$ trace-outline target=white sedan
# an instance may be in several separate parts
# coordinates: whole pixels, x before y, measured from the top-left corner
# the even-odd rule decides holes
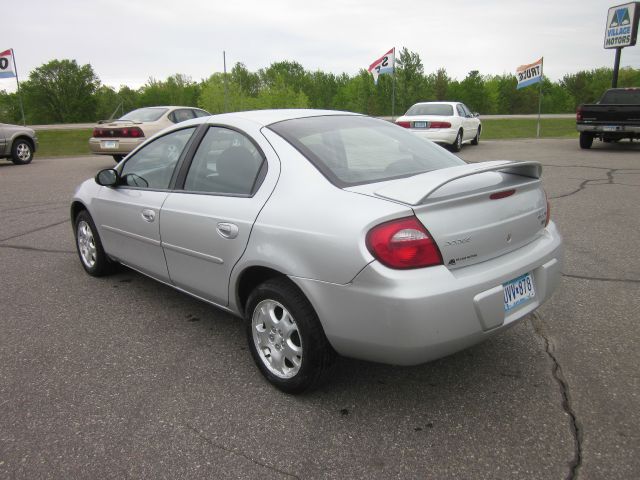
[[[482,126],[477,113],[472,113],[467,106],[459,102],[422,102],[414,105],[401,117],[396,120],[397,125],[410,129],[413,133],[437,143],[446,145],[456,152],[460,151],[463,143],[468,142],[476,146],[479,142],[482,130]]]

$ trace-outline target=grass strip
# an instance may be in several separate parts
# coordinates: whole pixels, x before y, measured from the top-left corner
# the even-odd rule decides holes
[[[77,130],[41,130],[37,131],[39,146],[36,152],[36,157],[45,158],[67,156],[81,156],[92,155],[89,146],[89,139],[92,133],[92,129],[81,129]]]
[[[537,119],[492,119],[482,120],[481,118],[483,128],[482,137],[484,139],[492,140],[526,138],[536,138]],[[578,138],[575,119],[542,118],[540,122],[541,138]]]

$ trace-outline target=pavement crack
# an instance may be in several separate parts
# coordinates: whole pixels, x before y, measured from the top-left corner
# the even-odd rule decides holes
[[[7,244],[9,245],[0,244],[0,249],[2,248],[15,249],[20,250],[33,251],[47,253],[58,253],[71,254],[75,254],[76,252],[68,250],[49,249],[43,248],[39,248],[27,246],[15,245]]]
[[[550,199],[557,199],[569,197],[574,195],[584,190],[587,186],[594,185],[617,185],[614,179],[614,175],[620,171],[626,171],[631,169],[626,169],[614,168],[616,169],[601,167],[582,167],[585,168],[594,168],[599,169],[606,170],[607,179],[595,179],[585,180],[579,184],[578,188],[571,192],[564,194],[556,196],[550,197]],[[599,182],[601,183],[594,183]]]
[[[569,386],[563,374],[561,366],[554,352],[553,345],[543,330],[541,313],[536,312],[532,314],[532,323],[535,333],[543,340],[546,354],[552,360],[552,375],[559,387],[562,399],[562,408],[569,417],[569,425],[574,443],[574,455],[569,464],[569,472],[565,480],[576,480],[582,463],[582,429],[577,419],[576,413],[573,408],[569,391]]]
[[[207,443],[215,448],[225,451],[234,455],[240,456],[253,463],[259,466],[266,468],[270,470],[295,479],[300,480],[298,476],[269,465],[259,461],[252,458],[240,451],[219,444],[213,441],[205,435],[199,430],[194,427],[188,423],[184,424],[200,438]]]
[[[609,278],[603,277],[598,277],[578,275],[562,273],[562,276],[570,278],[586,280],[598,281],[609,282],[632,283],[640,283],[640,280],[636,279]]]
[[[29,234],[38,232],[52,227],[60,225],[65,223],[70,222],[70,219],[66,219],[61,221],[44,226],[28,231],[24,232],[5,238],[0,239],[0,242],[4,242],[10,240],[24,236]]]

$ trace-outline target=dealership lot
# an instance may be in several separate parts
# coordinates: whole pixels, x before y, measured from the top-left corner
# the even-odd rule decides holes
[[[595,145],[590,151],[579,150],[577,140],[488,141],[461,149],[460,157],[472,161],[496,159],[539,160],[545,165],[544,179],[555,219],[566,240],[565,276],[556,295],[536,316],[478,347],[420,367],[401,368],[340,359],[332,381],[318,391],[299,397],[286,396],[265,383],[248,355],[241,321],[129,270],[103,279],[87,277],[75,253],[67,205],[75,184],[114,163],[107,157],[36,159],[28,167],[0,163],[0,305],[0,478],[189,478],[206,477],[259,478],[563,478],[578,473],[578,478],[632,478],[640,476],[640,377],[637,366],[640,362],[640,258],[637,239],[640,228],[640,145]]]

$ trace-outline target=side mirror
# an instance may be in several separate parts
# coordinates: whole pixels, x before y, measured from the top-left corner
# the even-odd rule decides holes
[[[102,186],[112,187],[117,185],[119,182],[119,173],[114,169],[105,169],[98,172],[95,178],[95,182]]]

